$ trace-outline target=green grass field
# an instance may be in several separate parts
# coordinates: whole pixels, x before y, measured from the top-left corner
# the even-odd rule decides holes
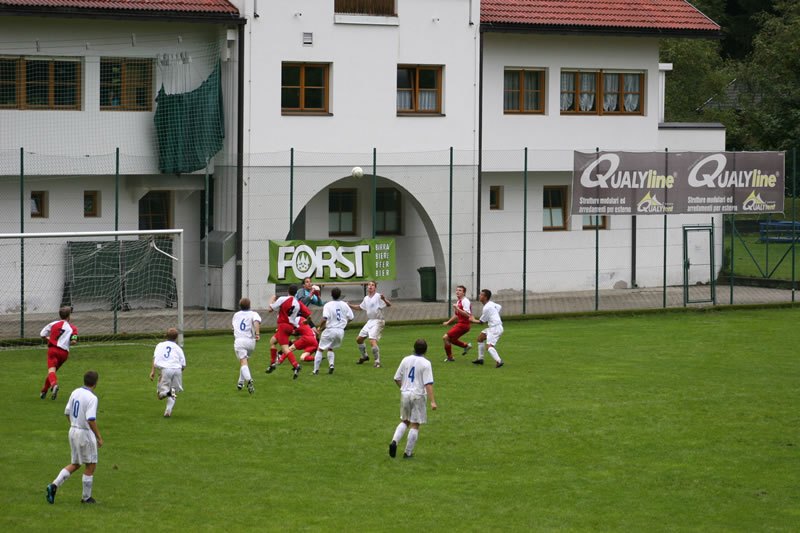
[[[795,246],[795,274],[792,278],[792,243],[766,243],[760,242],[758,234],[743,234],[741,239],[737,236],[734,243],[734,275],[757,278],[769,277],[778,280],[800,281],[800,246]],[[730,238],[724,242],[726,271],[730,262]]]
[[[453,364],[442,363],[441,326],[387,326],[382,343],[384,369],[356,365],[355,331],[349,330],[338,354],[336,374],[313,376],[308,362],[295,382],[287,364],[266,376],[267,344],[261,344],[252,366],[257,385],[254,396],[234,389],[238,371],[230,337],[187,338],[185,347],[188,363],[184,385],[171,419],[163,419],[164,402],[158,401],[149,378],[151,347],[77,347],[58,375],[62,391],[57,401],[39,399],[38,392],[45,375],[44,350],[0,352],[0,379],[3,401],[0,531],[222,531],[487,531],[742,532],[797,531],[800,520],[800,360],[794,338],[800,309],[655,314],[563,320],[509,321],[498,347],[506,367],[471,365],[472,353]],[[79,473],[67,481],[51,506],[45,501],[45,487],[69,460],[68,424],[62,413],[71,390],[80,385],[83,372],[91,367],[100,373],[98,424],[104,439],[93,487],[97,506],[81,506]],[[418,336],[428,338],[439,411],[430,411],[412,460],[390,459],[386,448],[398,420],[399,391],[391,379],[398,363]]]

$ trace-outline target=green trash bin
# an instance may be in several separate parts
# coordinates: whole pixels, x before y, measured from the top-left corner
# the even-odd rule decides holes
[[[417,269],[420,275],[421,296],[421,300],[425,302],[432,302],[436,301],[436,272],[435,267],[421,267]]]

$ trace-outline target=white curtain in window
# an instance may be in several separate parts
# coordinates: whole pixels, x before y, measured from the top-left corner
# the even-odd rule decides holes
[[[435,111],[437,108],[437,93],[434,91],[419,91],[419,109],[423,111]]]
[[[583,73],[580,78],[580,90],[581,92],[579,102],[581,111],[592,111],[595,107],[596,76],[592,73]]]
[[[574,91],[575,79],[575,73],[562,73],[561,76],[560,86],[561,90],[560,101],[560,109],[563,111],[568,111],[573,109],[574,97],[573,93],[567,93],[563,91]]]
[[[397,91],[397,110],[412,110],[412,95],[411,91]]]
[[[604,111],[619,111],[619,95],[617,94],[619,91],[619,74],[604,74],[604,84],[603,107]]]
[[[624,99],[624,107],[626,112],[635,112],[640,110],[640,95],[638,94],[640,91],[640,75],[626,75],[624,79],[624,89],[626,93]],[[629,94],[631,93],[638,93],[636,94]]]

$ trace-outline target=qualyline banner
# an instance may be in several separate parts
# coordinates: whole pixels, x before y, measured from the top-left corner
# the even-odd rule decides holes
[[[289,284],[302,282],[303,278],[310,276],[315,283],[353,282],[373,280],[394,280],[396,275],[395,238],[369,239],[356,241],[318,240],[269,241],[269,251],[270,271],[268,279],[269,283]]]
[[[770,213],[784,212],[784,152],[576,152],[574,156],[572,214],[593,215],[702,214]]]

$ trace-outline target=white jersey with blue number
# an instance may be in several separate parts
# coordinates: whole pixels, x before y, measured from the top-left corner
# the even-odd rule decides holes
[[[349,321],[354,319],[354,315],[352,310],[347,303],[340,300],[334,300],[326,303],[323,308],[322,316],[326,320],[325,329],[345,329]]]
[[[434,381],[431,362],[423,356],[413,354],[406,357],[402,360],[394,377],[395,381],[401,381],[400,389],[402,393],[408,393],[426,396],[425,385],[432,385]]]
[[[97,413],[98,399],[91,389],[85,386],[74,390],[69,399],[65,409],[65,415],[69,416],[71,427],[84,430],[91,431],[88,421],[96,420]]]
[[[235,339],[243,338],[248,339],[255,339],[255,333],[254,322],[262,323],[261,316],[257,312],[250,310],[241,310],[233,315],[232,323]]]
[[[491,301],[488,301],[484,304],[481,316],[479,320],[483,323],[487,323],[490,328],[493,328],[498,326],[502,326],[502,321],[500,315],[500,311],[502,306]]]
[[[155,367],[163,369],[168,368],[179,369],[186,366],[185,356],[181,347],[173,341],[168,340],[160,343],[156,346],[153,357]]]

